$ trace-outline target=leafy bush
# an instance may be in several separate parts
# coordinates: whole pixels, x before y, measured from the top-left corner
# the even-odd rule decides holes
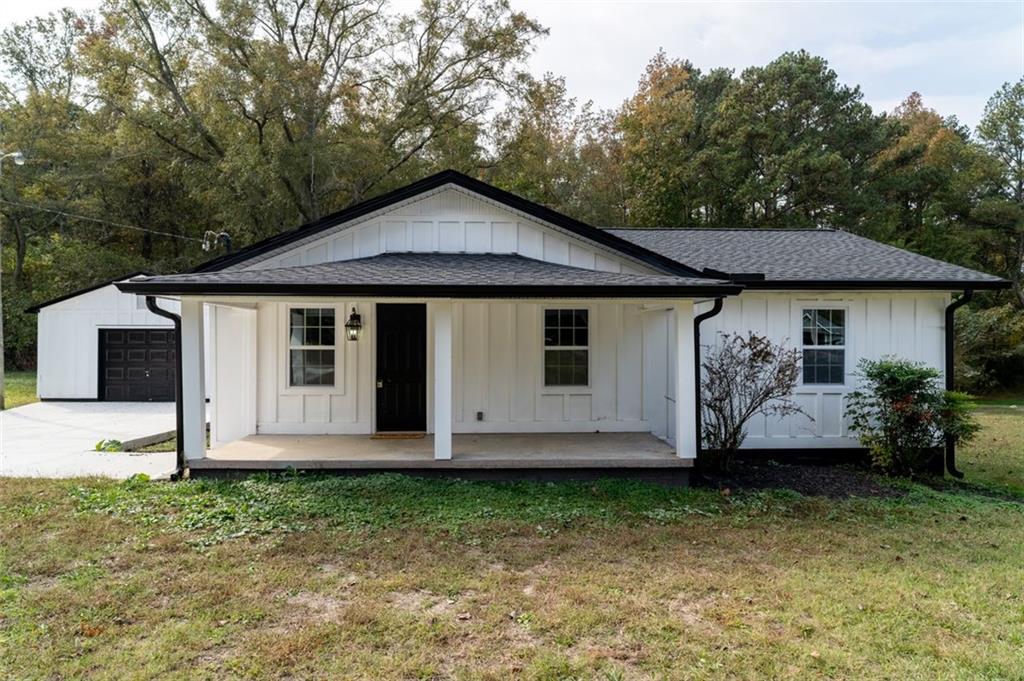
[[[121,441],[114,439],[105,439],[98,441],[94,447],[94,450],[98,452],[118,452],[123,451],[124,447],[123,443]]]
[[[862,386],[849,396],[846,413],[862,444],[869,450],[873,465],[890,475],[911,475],[924,469],[935,448],[942,445],[945,437],[949,436],[956,442],[967,442],[975,436],[980,427],[972,415],[970,397],[963,393],[945,391],[941,385],[939,372],[932,367],[896,358],[884,358],[878,361],[863,359],[858,366]]]
[[[702,464],[713,468],[728,469],[736,452],[746,437],[746,424],[757,414],[783,416],[803,412],[791,398],[799,377],[800,352],[772,342],[766,338],[750,332],[745,336],[738,334],[724,335],[719,343],[711,349],[702,365],[703,373],[701,386],[702,440],[708,450],[702,457]]]

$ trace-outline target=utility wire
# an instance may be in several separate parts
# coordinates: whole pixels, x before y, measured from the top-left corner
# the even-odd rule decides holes
[[[111,221],[67,212],[42,206],[3,199],[0,199],[0,203],[23,208],[60,215],[69,218],[137,231],[146,232],[162,236],[198,242],[205,243],[203,239],[157,230],[150,229],[124,223],[120,223]]]

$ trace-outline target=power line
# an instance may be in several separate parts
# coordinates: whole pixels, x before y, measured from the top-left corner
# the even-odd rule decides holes
[[[23,208],[33,210],[55,214],[74,219],[96,223],[115,227],[138,231],[151,233],[156,235],[192,241],[200,243],[204,243],[204,239],[146,228],[141,227],[124,223],[120,223],[102,219],[81,215],[37,205],[0,199],[0,203]]]

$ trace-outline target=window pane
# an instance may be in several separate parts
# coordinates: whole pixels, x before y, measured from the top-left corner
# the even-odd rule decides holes
[[[545,310],[544,345],[550,347],[560,347],[587,346],[589,342],[588,321],[588,309],[575,309],[553,310]]]
[[[291,367],[290,371],[291,385],[295,386],[310,385],[334,385],[334,350],[291,350],[290,355]]]
[[[802,340],[804,345],[823,345],[840,346],[845,345],[845,310],[821,309],[823,310],[804,310],[802,317]]]
[[[321,329],[320,337],[320,341],[322,345],[329,346],[335,344],[335,331],[333,327],[330,327]]]
[[[308,326],[318,326],[320,322],[320,310],[315,308],[305,308],[305,324]]]
[[[808,349],[803,352],[803,384],[843,384],[845,379],[845,350],[822,350]]]
[[[318,328],[310,328],[306,327],[304,337],[305,338],[304,345],[311,346],[315,346],[320,345],[320,333]]]
[[[296,309],[292,308],[290,312],[290,323],[292,327],[298,326],[302,326],[304,323],[304,313],[302,309]]]
[[[303,341],[303,327],[300,326],[296,327],[292,326],[290,333],[290,345],[302,345]]]
[[[588,350],[545,350],[545,386],[584,386],[588,384]]]
[[[320,309],[320,315],[321,325],[332,327],[335,325],[335,313],[334,309],[328,308]]]

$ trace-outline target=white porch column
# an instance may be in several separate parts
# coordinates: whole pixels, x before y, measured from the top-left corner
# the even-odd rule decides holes
[[[686,300],[675,303],[676,335],[675,417],[675,443],[677,457],[687,459],[695,459],[697,455],[696,410],[697,380],[695,368],[695,356],[693,326],[694,316],[694,305],[692,300]]]
[[[206,424],[203,302],[182,298],[181,307],[181,347],[177,350],[181,353],[182,371],[182,393],[178,398],[182,400],[183,412],[183,438],[185,461],[206,458]]]
[[[434,456],[435,460],[450,460],[452,456],[452,304],[448,301],[433,303],[433,317],[434,333],[433,344],[434,360],[433,364],[434,376],[433,410]]]

